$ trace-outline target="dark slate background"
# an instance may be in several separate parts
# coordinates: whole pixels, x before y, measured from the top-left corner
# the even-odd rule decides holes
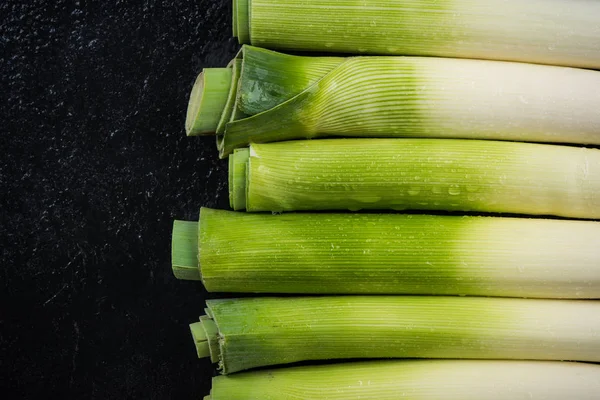
[[[176,281],[170,270],[170,234],[173,219],[195,219],[200,206],[227,207],[226,164],[217,158],[213,138],[186,138],[183,129],[188,95],[195,77],[203,67],[224,66],[239,47],[231,36],[230,0],[126,1],[9,0],[0,2],[0,231],[0,391],[2,398],[169,399],[201,398],[208,392],[214,369],[207,360],[197,360],[187,325],[202,312],[205,293],[198,283]]]

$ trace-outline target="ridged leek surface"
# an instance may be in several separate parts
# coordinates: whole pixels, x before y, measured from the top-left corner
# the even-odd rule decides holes
[[[505,60],[600,69],[600,31],[598,25],[600,2],[592,0],[403,0],[233,0],[235,7],[234,21],[240,43],[276,49],[349,53],[413,55]]]
[[[213,361],[218,360],[220,368],[225,374],[257,367],[311,360],[379,358],[519,359],[524,360],[566,360],[600,362],[600,302],[593,300],[554,300],[427,296],[336,296],[330,297],[278,298],[256,298],[207,300],[207,315],[191,326],[195,344],[201,356],[209,353]]]
[[[294,213],[277,215],[244,213],[201,208],[200,223],[176,221],[173,232],[173,269],[176,276],[183,279],[201,279],[209,292],[295,293],[304,294],[407,294],[564,298],[600,298],[600,222],[510,218],[385,214],[324,214]]]
[[[230,85],[221,87],[226,103],[219,103],[223,110],[216,132],[224,135],[219,138],[218,146],[222,156],[251,142],[258,143],[296,139],[334,136],[357,137],[425,137],[486,139],[588,144],[600,144],[600,72],[573,68],[533,65],[520,63],[422,57],[309,57],[291,56],[246,45],[232,63]],[[193,88],[190,105],[197,104],[201,90],[198,86],[214,75],[207,75]]]
[[[600,391],[600,365],[566,362],[530,361],[447,360],[387,360],[314,366],[308,366],[250,372],[213,378],[211,394],[204,400],[254,400],[258,399],[281,400],[391,400],[401,399],[420,400],[496,400],[519,399],[570,400],[596,400]]]
[[[590,219],[600,219],[600,150],[565,146],[511,142],[449,139],[324,139],[251,145],[246,168],[247,180],[234,180],[231,185],[245,183],[245,188],[239,188],[240,193],[246,193],[246,210],[251,211],[338,210],[383,209],[402,210],[409,209],[506,213],[557,216]]]

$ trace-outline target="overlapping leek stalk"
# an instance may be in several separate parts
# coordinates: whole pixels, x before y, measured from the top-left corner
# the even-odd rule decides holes
[[[234,23],[240,43],[276,49],[353,53],[414,55],[503,60],[593,68],[600,68],[600,32],[598,28],[600,2],[587,0],[487,0],[483,1],[463,0],[309,0],[300,2],[296,0],[234,0]]]
[[[443,139],[324,139],[250,145],[246,170],[246,180],[236,179],[230,183],[235,191],[246,194],[245,204],[248,211],[339,210],[379,209],[403,210],[408,209],[510,213],[592,219],[600,219],[600,150],[565,146],[513,142]],[[246,183],[243,189],[234,186]],[[241,152],[232,156],[241,158]]]
[[[417,57],[297,57],[246,46],[235,59],[231,85],[222,85],[223,97],[229,95],[217,131],[220,135],[218,145],[222,156],[251,142],[265,142],[329,136],[372,137],[435,137],[489,139],[592,144],[600,144],[600,72],[570,68],[487,61]],[[198,103],[200,89],[195,86],[189,108]],[[190,112],[189,116],[201,118],[200,114]]]
[[[201,279],[209,292],[296,293],[301,294],[416,294],[557,298],[600,298],[600,222],[509,218],[384,214],[253,214],[201,208],[200,223],[176,221],[173,230],[173,272],[180,279]]]
[[[257,367],[290,363],[309,360],[379,358],[519,359],[526,360],[568,360],[600,362],[600,302],[589,300],[548,300],[464,297],[420,296],[338,296],[332,297],[276,298],[256,298],[213,300],[207,300],[207,315],[190,326],[199,357],[210,356],[213,361],[218,361],[221,371],[225,374]]]

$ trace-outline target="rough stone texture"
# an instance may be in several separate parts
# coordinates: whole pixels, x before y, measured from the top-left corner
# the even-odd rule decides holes
[[[201,313],[205,296],[200,284],[175,280],[170,270],[170,232],[173,219],[196,219],[200,205],[227,208],[226,163],[217,160],[213,138],[186,138],[183,130],[188,93],[197,73],[206,66],[224,66],[239,47],[230,36],[230,0],[160,1],[0,1],[0,78],[3,100],[0,104],[0,262],[0,373],[3,398],[162,399],[199,398],[208,392],[214,369],[207,360],[197,360],[187,326]]]

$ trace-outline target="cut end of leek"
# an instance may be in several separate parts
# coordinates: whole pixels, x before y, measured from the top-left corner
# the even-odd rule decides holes
[[[172,270],[176,278],[184,280],[201,280],[201,276],[199,268],[198,255],[198,222],[178,221],[176,220],[173,225],[172,240]]]
[[[212,134],[216,132],[222,113],[227,101],[231,86],[232,72],[231,68],[206,68],[200,73],[195,82],[189,100],[185,125],[186,133],[189,136],[208,134]]]
[[[233,0],[232,3],[232,36],[237,39],[237,0]]]
[[[200,317],[200,321],[189,325],[197,352],[198,358],[210,358],[212,363],[216,363],[220,361],[221,355],[218,336],[218,329],[216,324],[210,317],[205,315]]]
[[[236,149],[230,156],[229,165],[230,169],[229,173],[229,177],[231,184],[229,185],[230,197],[230,207],[237,211],[246,209],[246,167],[249,157],[249,148],[245,148],[241,149]]]
[[[198,133],[194,128],[196,121],[199,117],[203,97],[204,87],[204,70],[198,76],[193,86],[192,90],[188,104],[187,112],[185,124],[186,133],[188,136],[193,134]]]
[[[206,358],[210,356],[209,346],[207,337],[204,329],[201,322],[197,322],[189,325],[192,336],[197,352],[198,358]]]
[[[249,14],[250,0],[233,0],[234,6],[233,6],[235,15],[233,23],[235,24],[234,31],[234,37],[237,37],[240,44],[249,44],[251,40],[250,39],[250,23]]]

